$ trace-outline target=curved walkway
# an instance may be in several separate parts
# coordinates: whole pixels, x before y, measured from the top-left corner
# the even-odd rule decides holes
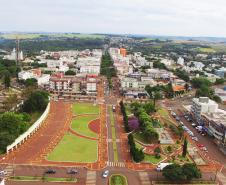
[[[87,139],[94,140],[98,140],[98,138],[94,138],[80,134],[72,129],[73,128],[69,128],[69,132],[77,136]]]

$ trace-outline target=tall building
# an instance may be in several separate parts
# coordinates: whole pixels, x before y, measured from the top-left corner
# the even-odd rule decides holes
[[[124,57],[126,57],[127,53],[126,49],[124,48],[120,48],[120,54]]]
[[[205,113],[215,113],[218,109],[218,105],[215,101],[211,100],[207,97],[202,97],[198,98],[193,98],[192,102],[191,111],[195,118],[200,119],[202,114]]]

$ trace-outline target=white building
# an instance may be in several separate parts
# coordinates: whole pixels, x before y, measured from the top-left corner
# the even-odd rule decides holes
[[[179,57],[177,61],[177,64],[183,66],[184,66],[184,58],[180,57]]]
[[[86,66],[81,66],[80,69],[80,73],[91,74],[97,74],[97,76],[100,72],[100,65],[88,65]]]
[[[215,101],[211,100],[207,97],[202,97],[198,98],[193,98],[192,102],[191,111],[195,117],[199,119],[203,113],[214,113],[216,112],[218,108],[218,104]]]

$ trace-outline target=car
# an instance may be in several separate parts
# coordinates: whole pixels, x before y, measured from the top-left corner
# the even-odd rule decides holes
[[[181,121],[180,120],[180,125],[184,126],[183,125],[185,124]]]
[[[176,121],[180,121],[180,119],[177,115],[176,120]]]
[[[198,144],[196,145],[200,148],[204,147],[204,145],[202,144]]]
[[[0,176],[4,176],[7,175],[7,172],[3,170],[1,171],[0,172]]]
[[[44,172],[47,174],[55,174],[56,172],[57,171],[53,169],[49,169]]]
[[[196,127],[196,124],[194,123],[190,124],[193,126],[191,127]]]
[[[198,141],[198,138],[196,137],[192,137],[192,140],[197,141]]]
[[[70,169],[67,171],[67,174],[77,174],[78,172],[78,170],[76,169],[72,169],[74,168]]]
[[[206,147],[203,147],[200,149],[206,152],[208,151]]]
[[[102,177],[107,178],[109,174],[109,170],[105,170],[102,175]]]

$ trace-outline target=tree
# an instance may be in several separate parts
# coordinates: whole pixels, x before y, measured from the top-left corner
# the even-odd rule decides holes
[[[185,157],[187,153],[187,144],[188,146],[187,138],[185,136],[183,147],[182,156]]]
[[[31,112],[39,111],[43,111],[46,107],[49,101],[48,97],[48,93],[45,91],[36,91],[34,92],[30,95],[30,96],[24,103],[23,108],[24,112],[30,113]]]
[[[182,171],[187,181],[188,179],[189,181],[193,179],[194,178],[201,178],[202,175],[200,171],[195,164],[191,163],[187,163],[186,165],[185,163],[182,167]]]
[[[216,79],[215,85],[224,84],[225,80],[226,79],[220,78],[218,79]]]
[[[198,77],[200,78],[196,78],[192,79],[191,84],[192,82],[193,87],[198,88],[202,88],[200,87],[207,86],[207,87],[211,86],[212,83],[206,78],[204,77]]]
[[[10,74],[8,70],[6,70],[4,74],[4,84],[6,89],[10,87],[11,79]]]
[[[181,166],[178,164],[173,164],[169,165],[164,168],[163,167],[163,171],[162,175],[168,180],[173,181],[178,181],[185,180],[185,177],[182,170]]]
[[[26,79],[24,83],[26,87],[33,86],[38,86],[37,79],[33,78],[28,78],[30,79]]]
[[[155,106],[154,104],[149,102],[150,103],[145,103],[143,106],[143,107],[147,114],[154,113],[156,111]]]
[[[76,75],[76,73],[74,71],[70,70],[69,70],[65,72],[65,75]]]

